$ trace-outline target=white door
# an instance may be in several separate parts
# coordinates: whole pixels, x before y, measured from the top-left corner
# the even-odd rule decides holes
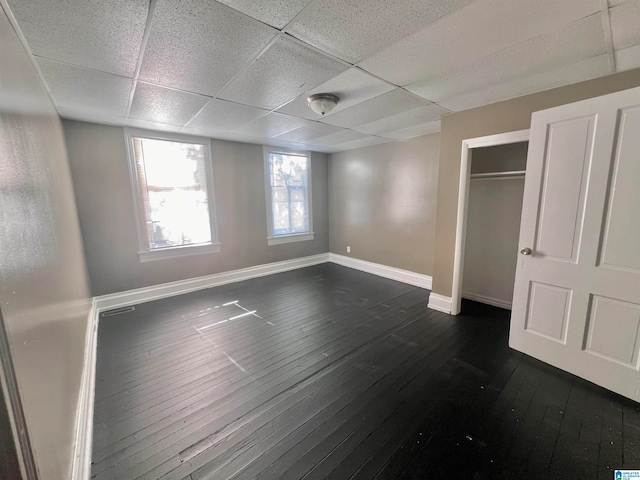
[[[518,256],[509,344],[513,348],[640,402],[640,87],[617,93],[534,113],[532,118]]]

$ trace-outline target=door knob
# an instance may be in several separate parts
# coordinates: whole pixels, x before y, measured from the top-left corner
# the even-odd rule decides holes
[[[525,247],[521,249],[520,252],[522,255],[531,255],[532,253],[532,252],[531,248],[527,247]]]

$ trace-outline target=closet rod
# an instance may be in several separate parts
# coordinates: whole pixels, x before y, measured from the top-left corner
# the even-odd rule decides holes
[[[526,172],[524,169],[520,171],[513,171],[497,172],[481,173],[471,174],[470,177],[472,179],[478,179],[485,178],[483,179],[498,178],[521,177],[524,177]]]

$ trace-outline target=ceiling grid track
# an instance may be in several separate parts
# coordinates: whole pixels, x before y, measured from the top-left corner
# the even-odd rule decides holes
[[[391,142],[440,131],[440,118],[452,113],[595,78],[640,66],[640,34],[634,26],[640,18],[640,0],[541,0],[534,2],[491,0],[364,2],[357,0],[274,0],[267,3],[238,0],[136,0],[104,0],[92,7],[82,3],[41,0],[0,0],[1,5],[29,55],[60,117],[73,120],[214,137],[232,141],[312,149],[330,153],[378,142]],[[322,118],[308,109],[307,96],[322,92],[340,97],[337,107]]]
[[[609,5],[608,0],[600,0],[601,8],[601,15],[602,23],[607,50],[609,63],[610,73],[616,73],[616,65],[615,52],[613,42],[613,37],[610,18],[609,11]]]
[[[253,58],[228,81],[224,84],[208,102],[197,112],[185,124],[183,128],[189,127],[190,123],[215,99],[219,99],[218,94],[224,90],[228,86],[237,78],[252,66],[278,39],[281,33],[278,32],[258,53],[258,54]],[[269,111],[265,110],[265,116],[272,111]]]
[[[149,37],[154,14],[157,3],[157,0],[150,0],[149,9],[143,35],[137,62],[134,74],[132,86],[125,116],[125,124],[129,116],[138,81],[139,76],[143,61],[143,59]]]

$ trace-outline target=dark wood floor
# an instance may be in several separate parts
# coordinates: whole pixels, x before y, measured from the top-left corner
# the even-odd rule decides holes
[[[99,329],[92,476],[98,479],[158,478],[169,479],[338,479],[453,478],[476,479],[612,479],[615,468],[640,468],[640,405],[508,349],[508,311],[470,302],[465,303],[463,316],[453,317],[426,309],[428,291],[331,264],[326,264],[139,305],[134,312],[101,320]]]

